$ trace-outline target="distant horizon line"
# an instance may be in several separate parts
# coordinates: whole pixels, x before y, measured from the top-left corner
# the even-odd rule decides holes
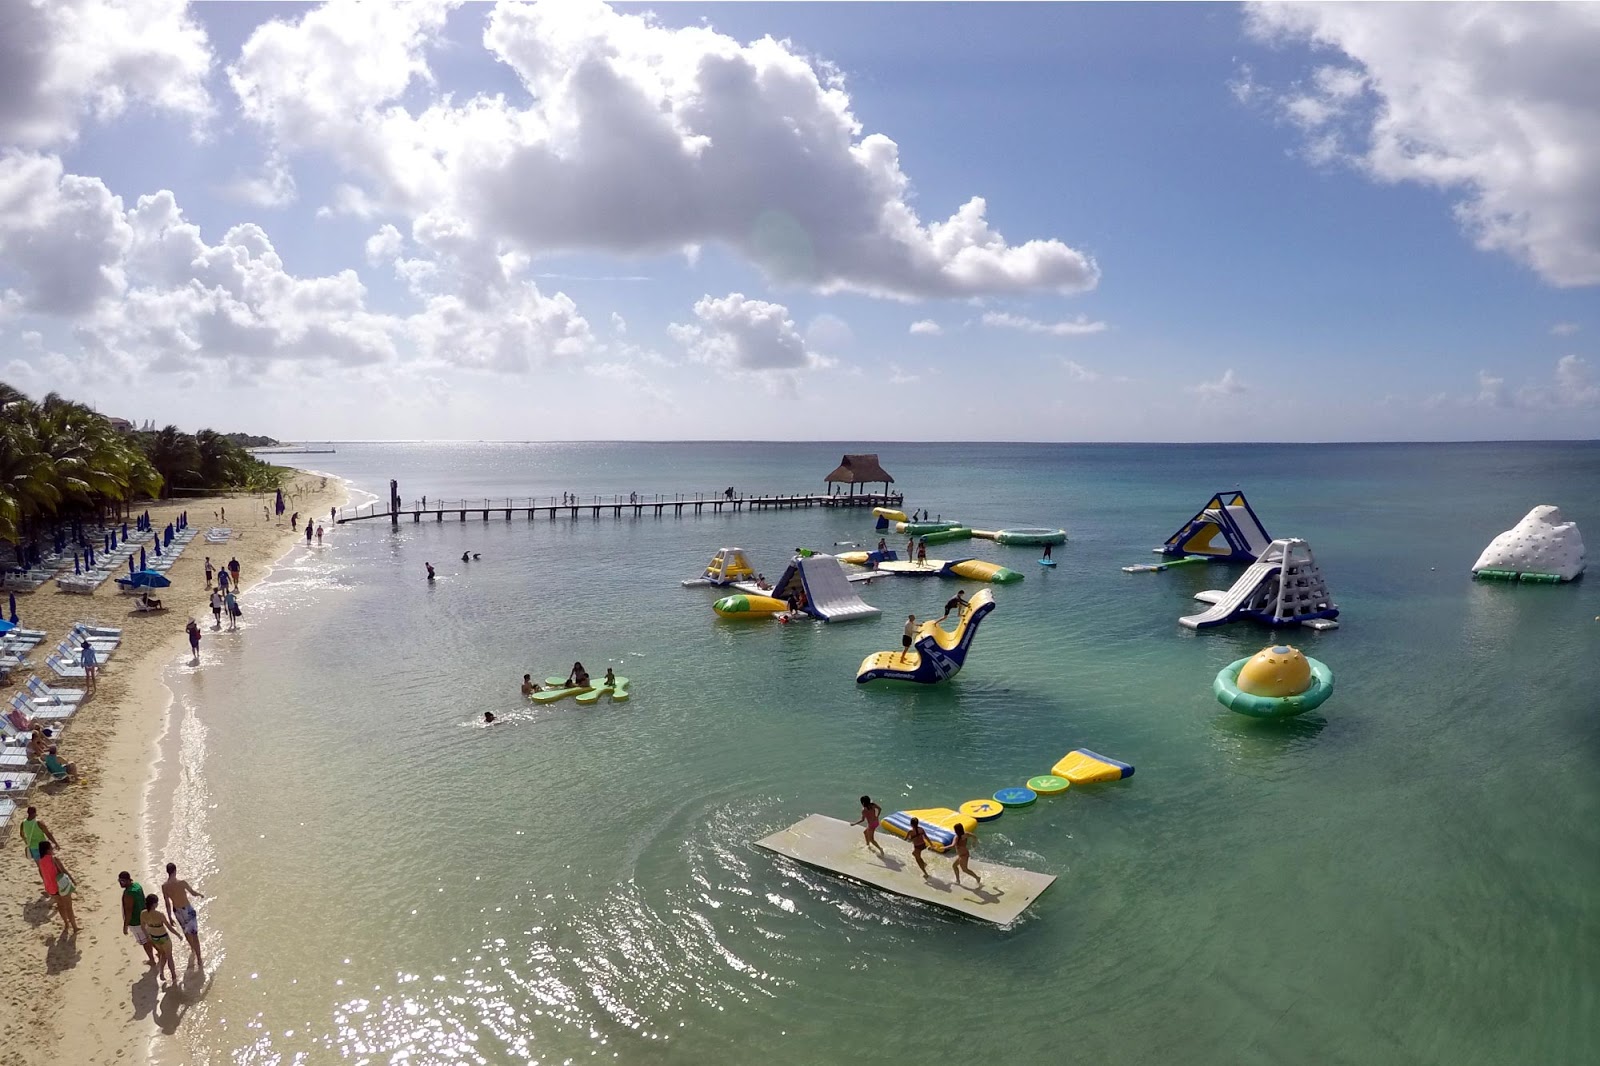
[[[723,439],[688,438],[559,439],[416,438],[297,438],[245,450],[251,451],[306,444],[604,444],[791,444],[854,446],[865,443],[879,445],[976,445],[991,444],[1045,446],[1051,445],[1117,447],[1164,446],[1199,447],[1266,446],[1320,447],[1362,445],[1431,445],[1600,443],[1600,438],[1541,438],[1405,440],[1294,441],[1290,440],[1178,441],[1174,440],[1100,441],[953,439],[852,439],[777,439],[773,438]]]

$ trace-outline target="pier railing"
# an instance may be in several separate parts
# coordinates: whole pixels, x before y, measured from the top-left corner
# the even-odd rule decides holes
[[[414,522],[427,516],[441,522],[446,515],[464,522],[469,514],[487,520],[492,513],[509,519],[519,513],[532,517],[576,517],[586,512],[596,518],[605,512],[617,517],[629,514],[636,516],[692,513],[820,507],[897,507],[904,501],[901,493],[736,493],[714,492],[572,494],[520,497],[419,497],[410,500],[378,501],[337,509],[335,520],[339,523],[385,518],[397,523],[401,516],[410,516]]]

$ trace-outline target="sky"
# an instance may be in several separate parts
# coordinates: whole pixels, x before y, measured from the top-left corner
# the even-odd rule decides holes
[[[0,1],[0,379],[37,396],[54,389],[114,416],[299,439],[696,439],[1190,441],[1600,438],[1600,4],[848,4],[182,3],[171,0]]]

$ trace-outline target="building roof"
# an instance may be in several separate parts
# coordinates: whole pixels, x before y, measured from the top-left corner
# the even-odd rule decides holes
[[[877,454],[845,454],[840,466],[827,476],[825,483],[867,484],[876,483],[892,484],[895,480],[880,464]]]

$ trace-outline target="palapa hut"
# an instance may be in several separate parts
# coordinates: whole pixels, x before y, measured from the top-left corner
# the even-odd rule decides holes
[[[825,480],[832,493],[834,485],[843,483],[850,486],[849,493],[853,495],[858,485],[882,484],[886,496],[894,479],[880,464],[877,454],[868,454],[845,454],[841,463]]]

